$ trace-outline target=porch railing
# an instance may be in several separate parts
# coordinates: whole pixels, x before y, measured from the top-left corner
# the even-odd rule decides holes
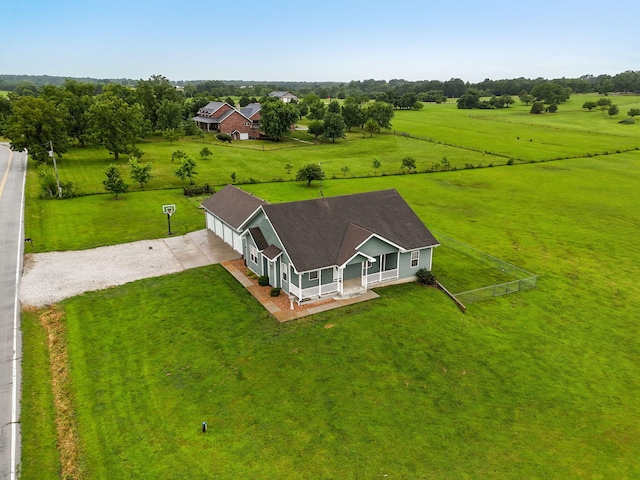
[[[294,285],[290,285],[289,289],[291,294],[294,295],[300,299],[312,298],[330,294],[333,293],[338,292],[338,282],[333,282],[331,283],[325,284],[302,289]]]
[[[367,285],[384,282],[386,281],[393,280],[398,278],[398,268],[390,270],[368,274],[366,279],[367,281]]]

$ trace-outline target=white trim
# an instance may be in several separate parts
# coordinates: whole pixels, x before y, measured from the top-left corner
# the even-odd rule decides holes
[[[359,255],[361,255],[373,263],[377,261],[375,257],[372,257],[363,252],[358,251],[341,265],[337,266],[343,268],[352,260]]]
[[[365,239],[365,240],[355,247],[357,249],[361,248],[364,244],[374,237],[400,250],[405,250],[403,246],[398,245],[383,237],[378,234],[374,233],[373,232],[370,236]]]
[[[291,265],[293,265],[296,273],[305,273],[303,272],[298,272],[294,265],[291,257],[288,253],[284,245],[277,232],[263,208],[263,204],[256,209],[256,211],[238,228],[243,228],[246,223],[250,220],[252,220],[258,210],[261,210],[266,220],[269,224],[279,243],[281,249],[287,256]]]
[[[249,251],[250,261],[259,266],[260,266],[259,261],[258,263],[259,258],[258,253],[258,248],[253,245],[249,245]]]

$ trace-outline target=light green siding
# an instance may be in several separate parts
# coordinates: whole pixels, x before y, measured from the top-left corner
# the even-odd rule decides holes
[[[319,286],[320,276],[319,274],[317,279],[311,280],[309,278],[309,274],[308,272],[301,275],[301,284],[302,282],[301,288],[303,289],[315,286]]]
[[[393,246],[388,243],[381,240],[375,237],[373,237],[366,241],[358,250],[372,257],[376,257],[383,254],[393,253],[398,251],[398,248]]]
[[[344,269],[343,278],[346,281],[355,278],[360,278],[362,274],[362,266],[361,261],[360,263],[347,265],[348,266]]]
[[[331,283],[334,281],[333,268],[326,268],[328,269],[323,269],[321,272],[321,280],[322,284],[326,284]]]
[[[246,249],[244,253],[246,263],[248,268],[256,274],[258,275],[262,275],[262,270],[261,265],[262,263],[261,258],[261,254],[258,250],[258,262],[256,263],[251,260],[250,250],[250,246],[256,247],[254,242],[250,235],[246,235]]]
[[[399,279],[415,276],[418,270],[422,268],[430,268],[433,248],[428,248],[420,251],[418,266],[414,268],[410,268],[411,256],[410,252],[400,254],[399,263]]]

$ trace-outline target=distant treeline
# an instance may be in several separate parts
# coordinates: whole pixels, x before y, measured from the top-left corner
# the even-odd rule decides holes
[[[408,81],[403,79],[351,81],[347,83],[341,82],[264,82],[233,80],[229,81],[214,80],[172,81],[173,84],[183,88],[187,98],[204,94],[213,97],[242,96],[259,97],[275,90],[292,92],[301,97],[312,93],[321,98],[337,98],[342,99],[352,96],[366,96],[373,99],[391,94],[397,96],[415,93],[420,101],[438,101],[440,95],[447,98],[459,98],[469,88],[475,88],[484,96],[518,95],[524,90],[529,92],[536,86],[549,80],[542,78],[530,79],[521,77],[513,79],[494,80],[486,79],[482,82],[472,83],[456,78],[444,81],[436,80]],[[552,81],[570,89],[572,93],[609,92],[640,93],[640,71],[627,71],[614,75],[585,75],[578,78],[568,78],[552,79]],[[104,85],[113,84],[135,86],[140,80],[124,79],[102,79],[47,76],[12,75],[0,75],[0,90],[13,91],[29,85],[40,87],[46,85],[62,86],[66,78],[70,78],[83,83],[93,83],[96,87],[96,94],[100,93]]]

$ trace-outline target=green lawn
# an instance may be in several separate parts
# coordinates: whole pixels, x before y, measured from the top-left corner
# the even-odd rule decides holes
[[[472,304],[464,316],[442,293],[413,284],[378,289],[382,298],[283,325],[276,324],[234,279],[219,267],[209,267],[84,295],[65,301],[79,435],[86,478],[383,478],[637,478],[639,474],[640,438],[640,372],[636,363],[640,352],[640,288],[637,282],[639,256],[634,244],[639,224],[640,151],[620,155],[488,169],[325,182],[325,195],[396,187],[428,226],[540,275],[537,290]],[[250,191],[271,201],[316,197],[318,190],[290,183],[251,186]],[[448,264],[442,266],[442,281],[453,281],[452,272]],[[205,420],[211,429],[203,436],[198,429]],[[436,250],[434,265],[448,260]]]
[[[25,210],[25,230],[34,243],[25,247],[27,253],[63,250],[77,250],[144,239],[160,238],[166,236],[168,231],[167,219],[162,210],[163,204],[176,204],[176,212],[171,218],[171,232],[180,235],[205,227],[204,211],[197,208],[203,197],[185,197],[180,190],[157,190],[125,195],[116,200],[113,195],[94,195],[65,200],[35,201]]]
[[[221,267],[208,267],[78,296],[65,302],[75,415],[86,478],[590,478],[640,478],[640,368],[640,288],[637,281],[640,259],[635,243],[640,225],[640,150],[623,151],[640,143],[640,125],[621,125],[599,112],[580,111],[587,96],[575,96],[554,115],[530,116],[524,106],[492,111],[459,111],[453,104],[427,105],[422,112],[396,112],[395,129],[467,148],[457,148],[388,134],[319,146],[280,148],[217,147],[210,172],[236,170],[240,178],[267,175],[295,159],[295,166],[321,160],[339,179],[323,181],[324,196],[396,187],[427,226],[538,275],[537,289],[470,305],[465,316],[440,292],[412,284],[378,289],[379,299],[279,325]],[[159,207],[166,202],[178,204],[171,228],[181,233],[205,227],[198,199],[185,199],[170,178],[171,161],[166,159],[166,171],[147,192],[130,192],[117,201],[110,195],[91,195],[63,201],[37,201],[33,170],[29,173],[26,231],[34,240],[33,251],[80,248],[165,236],[166,220]],[[57,478],[59,471],[43,334],[33,313],[24,318],[23,479]],[[508,157],[545,160],[576,154],[584,158],[422,174],[344,179],[338,169],[348,160],[365,172],[373,157],[398,160],[408,151],[421,163],[444,154],[457,166],[501,157],[474,151],[504,152]],[[468,261],[447,247],[439,247],[434,254],[434,272],[454,292],[502,281],[500,273]],[[280,182],[242,187],[273,203],[318,197],[320,183]],[[95,150],[95,158],[71,152],[60,164],[78,162],[73,181],[86,186],[97,183],[109,157]],[[146,147],[151,161],[173,150],[157,141]],[[613,97],[623,114],[639,97]],[[184,142],[179,148],[199,150],[203,144]],[[202,420],[210,424],[206,436],[199,431]],[[461,152],[481,156],[466,161]],[[225,155],[238,156],[227,165]]]

